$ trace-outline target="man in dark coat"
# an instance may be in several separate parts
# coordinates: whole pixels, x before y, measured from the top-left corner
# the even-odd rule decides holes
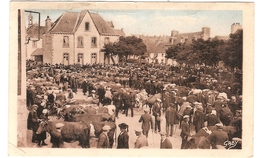
[[[221,125],[222,127],[223,125],[219,123],[217,125],[216,123],[217,130],[212,132],[207,138],[210,142],[211,146],[212,144],[212,149],[217,149],[217,145],[219,145],[223,147],[224,147],[224,143],[228,140],[228,134],[221,129]]]
[[[128,110],[130,107],[131,112],[131,116],[132,118],[134,114],[133,111],[133,107],[132,102],[133,100],[131,99],[133,99],[131,94],[131,90],[130,92],[124,94],[124,100],[123,98],[125,113],[127,118],[128,114]]]
[[[206,122],[207,120],[207,126],[215,126],[215,124],[220,123],[220,119],[216,116],[216,110],[212,110],[211,114],[206,115],[205,120]]]
[[[166,136],[166,132],[160,132],[161,137],[160,148],[161,149],[172,149],[172,145],[170,141]]]
[[[37,142],[37,135],[36,133],[38,129],[39,125],[39,118],[38,118],[36,110],[37,110],[38,107],[35,103],[33,106],[32,104],[32,109],[29,114],[28,117],[28,126],[31,130],[32,129],[33,132],[32,137],[32,141],[33,143]]]
[[[97,148],[111,148],[110,145],[109,140],[108,133],[110,129],[110,126],[106,125],[102,128],[103,132],[99,135],[98,143],[97,144]]]
[[[181,149],[186,149],[187,147],[187,140],[190,135],[191,137],[190,130],[190,126],[188,122],[189,122],[189,117],[190,119],[189,115],[185,115],[184,117],[183,115],[183,120],[181,124],[181,131],[180,135],[182,139]]]
[[[100,85],[97,90],[97,93],[99,97],[99,103],[102,103],[102,101],[105,97],[105,92],[106,94],[105,88],[101,85]],[[89,90],[89,92],[90,92],[90,91]]]
[[[34,102],[36,95],[35,88],[31,86],[30,85],[26,92],[26,98],[27,108],[32,108],[30,107],[34,104],[35,100]]]
[[[144,109],[145,114],[144,112],[143,116],[142,114],[139,120],[139,122],[142,122],[142,129],[143,133],[147,138],[148,136],[148,134],[151,126],[152,131],[153,129],[153,121],[152,116],[148,114],[149,110],[150,109]]]
[[[174,116],[176,112],[173,107],[176,106],[172,103],[170,103],[170,105],[167,109],[165,114],[166,124],[166,128],[167,138],[169,135],[169,129],[170,131],[170,136],[174,135],[173,134],[173,126],[175,121],[173,120],[175,119]]]
[[[128,129],[128,125],[124,123],[122,123],[118,125],[120,129],[120,133],[118,137],[118,140],[117,149],[129,149],[129,140]]]
[[[45,143],[46,135],[46,131],[41,132],[43,133],[38,134],[38,146],[40,146],[45,145],[43,146],[47,145],[49,145]],[[47,115],[48,111],[47,109],[43,109],[41,115],[40,113],[39,119],[41,119],[41,121],[46,121],[47,123],[48,119],[48,113]]]
[[[159,133],[161,130],[161,124],[160,126],[161,120],[160,121],[161,117],[160,119],[161,115],[161,99],[157,99],[152,108],[153,115],[155,118],[155,133],[157,133],[157,128]]]
[[[204,121],[205,123],[204,115],[202,107],[198,107],[198,108],[195,112],[194,116],[193,123],[195,127],[196,133],[203,127],[204,127]]]
[[[82,91],[85,96],[88,89],[88,85],[86,79],[84,79],[84,80],[81,87],[82,87]]]
[[[64,126],[64,124],[62,123],[58,123],[55,125],[56,129],[57,130],[52,131],[51,134],[51,138],[50,142],[52,143],[52,148],[63,148],[64,146],[64,141],[61,134],[61,131]]]
[[[122,98],[120,94],[116,92],[113,94],[113,103],[115,106],[116,107],[115,116],[116,117],[118,118],[119,109],[120,111],[122,107]]]

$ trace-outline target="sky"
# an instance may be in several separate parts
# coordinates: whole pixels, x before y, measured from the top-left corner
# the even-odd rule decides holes
[[[242,20],[243,14],[241,10],[90,10],[88,11],[98,13],[106,21],[112,21],[116,29],[120,29],[122,28],[127,36],[130,35],[141,34],[151,36],[170,35],[172,30],[176,30],[180,33],[197,32],[201,31],[202,27],[210,27],[210,36],[215,37],[216,35],[223,36],[228,36],[231,31],[231,25],[234,23],[239,23],[243,26]],[[82,10],[31,10],[33,11],[37,11],[41,13],[41,25],[44,26],[46,17],[49,15],[53,23],[65,11],[75,12],[79,12]],[[34,18],[34,22],[38,21],[38,14],[33,14]],[[28,13],[26,13],[26,21]]]

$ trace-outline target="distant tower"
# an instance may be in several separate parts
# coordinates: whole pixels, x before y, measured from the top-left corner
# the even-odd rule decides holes
[[[179,33],[178,31],[174,30],[171,31],[170,43],[173,44],[174,42],[174,40],[176,40]]]
[[[201,37],[205,40],[209,40],[207,39],[210,38],[210,28],[206,27],[203,27],[202,30],[203,37]]]
[[[28,15],[28,28],[32,26],[33,24],[33,17],[31,13]]]
[[[238,29],[242,29],[242,25],[239,24],[241,23],[233,23],[231,26],[231,34],[234,34]]]

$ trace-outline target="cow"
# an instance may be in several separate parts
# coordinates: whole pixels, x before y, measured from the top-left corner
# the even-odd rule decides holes
[[[203,149],[210,149],[210,142],[207,138],[212,132],[217,130],[217,127],[215,126],[210,126],[208,127],[204,127],[198,131],[195,135],[194,134],[188,142],[187,145],[188,150],[189,149],[198,149],[196,148]],[[225,132],[227,133],[229,141],[230,140],[232,140],[234,135],[236,131],[235,127],[231,126],[222,126],[221,129]]]
[[[223,107],[218,111],[217,111],[219,114],[220,121],[224,124],[223,125],[227,126],[230,125],[230,124],[233,119],[233,114],[229,108],[227,107]]]
[[[78,122],[72,122],[56,121],[41,121],[38,129],[36,133],[38,134],[44,132],[42,131],[47,131],[50,135],[51,136],[51,140],[50,140],[54,145],[55,136],[57,132],[55,126],[57,123],[61,123],[61,122],[65,125],[64,126],[61,131],[61,136],[63,141],[66,142],[70,143],[71,142],[79,141],[79,146],[81,146],[83,148],[90,148],[90,141],[89,143],[90,137],[90,125]]]

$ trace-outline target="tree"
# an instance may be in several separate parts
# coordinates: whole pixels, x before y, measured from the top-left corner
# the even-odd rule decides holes
[[[178,43],[178,44],[171,46],[167,49],[166,50],[166,58],[176,59],[179,63],[189,62],[191,57],[190,58],[190,54],[191,56],[190,51],[191,53],[189,45]]]
[[[206,40],[206,41],[201,38],[197,40],[193,40],[192,43],[191,47],[192,51],[193,54],[197,56],[192,59],[197,63],[202,64],[213,66],[215,66],[220,60],[220,51],[219,46],[224,44],[225,43],[221,40],[212,40],[210,39]]]
[[[233,70],[236,68],[242,70],[243,54],[243,30],[238,30],[236,33],[232,34],[230,34],[230,38],[227,42],[223,52],[222,55],[222,59],[225,65],[229,67]]]
[[[105,57],[109,57],[109,55],[113,62],[113,60],[112,56],[114,55],[118,55],[119,56],[119,60],[122,61],[122,58],[128,59],[129,55],[133,55],[138,56],[144,55],[145,52],[146,54],[146,46],[143,42],[141,38],[138,38],[134,36],[129,36],[125,37],[121,36],[119,39],[119,41],[114,43],[105,44],[102,50],[100,50],[105,52]]]

